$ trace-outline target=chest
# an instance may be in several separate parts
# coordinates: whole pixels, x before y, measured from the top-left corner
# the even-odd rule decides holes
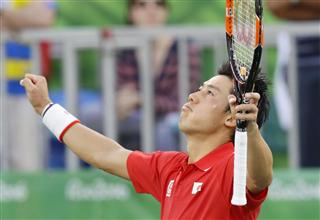
[[[223,173],[216,169],[212,168],[205,171],[199,169],[193,166],[190,166],[185,169],[181,169],[177,172],[169,176],[163,196],[162,205],[162,219],[176,218],[180,219],[184,217],[192,218],[196,213],[199,218],[199,210],[204,213],[204,216],[210,215],[214,213],[222,216],[224,211],[229,205],[226,199],[223,178]]]

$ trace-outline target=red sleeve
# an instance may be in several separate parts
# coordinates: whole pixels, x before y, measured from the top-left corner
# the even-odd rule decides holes
[[[150,194],[154,197],[159,201],[161,200],[162,191],[163,191],[166,179],[173,167],[177,166],[179,163],[179,155],[182,155],[182,153],[176,152],[165,152],[145,153],[138,151],[133,151],[129,156],[127,162],[127,167],[130,179],[137,193],[146,193]]]
[[[253,210],[259,207],[263,202],[266,199],[268,191],[268,187],[265,188],[265,189],[258,193],[252,194],[247,188],[246,198],[247,196],[247,205],[248,209]]]

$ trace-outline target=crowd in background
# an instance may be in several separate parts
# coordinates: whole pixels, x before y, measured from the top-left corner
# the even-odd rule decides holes
[[[5,149],[8,162],[8,168],[15,170],[38,170],[45,167],[56,168],[63,168],[65,164],[64,156],[65,152],[63,145],[51,137],[48,152],[41,148],[41,141],[37,136],[37,129],[36,118],[25,118],[24,115],[29,115],[32,110],[28,104],[22,87],[19,86],[19,81],[25,72],[31,72],[30,60],[31,54],[29,44],[14,40],[15,33],[22,29],[48,27],[54,26],[54,19],[59,20],[59,2],[53,0],[49,1],[19,1],[11,0],[1,6],[1,18],[4,22],[1,29],[5,29],[12,34],[12,40],[6,42],[6,69],[8,108],[8,145]],[[152,75],[155,91],[155,115],[156,119],[155,128],[156,150],[179,150],[179,135],[177,125],[179,119],[178,82],[178,61],[177,57],[178,45],[176,39],[164,35],[158,37],[152,44]],[[315,138],[319,129],[319,118],[311,113],[319,110],[319,102],[313,100],[320,100],[320,76],[319,72],[320,60],[319,35],[297,39],[298,51],[298,58],[299,98],[301,105],[299,109],[300,142],[301,166],[320,166],[319,161],[316,157],[319,153],[319,141]],[[141,98],[139,92],[139,62],[135,51],[127,49],[117,52],[117,106],[119,129],[119,142],[124,146],[132,150],[140,149],[141,144],[139,130],[139,126],[141,122]],[[78,59],[84,60],[81,71],[86,70],[85,75],[79,84],[86,85],[90,84],[92,88],[80,88],[80,119],[90,127],[102,132],[102,119],[103,115],[99,90],[98,55],[93,55],[88,53]],[[128,0],[125,8],[126,14],[123,25],[128,25],[136,27],[157,27],[166,25],[174,9],[170,5],[170,1],[160,0],[145,1],[141,0]],[[288,1],[269,1],[268,7],[274,14],[282,19],[305,20],[319,20],[319,3],[313,1],[314,5],[307,1],[306,5],[293,5]],[[197,89],[203,78],[202,53],[191,38],[188,42],[188,51],[190,78],[190,91]],[[48,64],[42,67],[43,74],[51,73],[47,77],[52,89],[58,74],[55,68],[58,64],[48,58],[48,45],[43,41],[42,48],[42,63]],[[285,88],[289,73],[285,72],[288,63],[282,62],[287,55],[279,54],[276,75],[276,85],[283,78]],[[52,100],[64,102],[64,95],[59,89],[52,93]],[[96,104],[92,111],[87,111],[94,99]],[[86,62],[88,55],[94,61],[90,63]],[[292,15],[292,8],[297,13]],[[44,152],[49,156],[43,157]],[[288,100],[291,94],[287,93]],[[96,8],[96,14],[100,10]],[[82,14],[78,13],[79,19]],[[96,4],[93,0],[92,5]],[[47,161],[43,161],[45,157]]]
[[[1,108],[6,108],[7,115],[6,119],[7,139],[8,141],[2,150],[2,155],[1,160],[5,159],[7,164],[1,161],[1,166],[7,166],[11,169],[22,170],[37,170],[43,167],[42,159],[40,155],[43,150],[41,147],[41,143],[37,135],[39,131],[37,124],[33,122],[36,120],[26,98],[24,89],[20,86],[19,82],[24,75],[24,73],[31,72],[31,61],[32,57],[30,45],[26,42],[17,41],[15,38],[21,30],[31,28],[48,28],[54,26],[56,5],[55,1],[26,1],[10,0],[8,1],[1,1],[0,7],[1,28],[1,32],[4,30],[10,32],[10,37],[8,41],[4,43],[6,60],[5,67],[7,102],[7,106],[1,106]],[[42,44],[42,52],[46,54],[46,44]],[[30,117],[25,117],[25,115],[30,115]]]

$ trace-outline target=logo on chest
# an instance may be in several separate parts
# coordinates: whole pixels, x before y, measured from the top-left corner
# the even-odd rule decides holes
[[[201,182],[194,182],[193,185],[192,189],[191,194],[194,195],[201,191],[202,189],[203,183]],[[166,192],[166,197],[171,197],[174,183],[174,180],[173,179],[169,181]]]
[[[194,195],[201,191],[203,183],[201,182],[194,182],[193,184],[192,191],[192,195]]]
[[[166,197],[171,197],[172,190],[173,188],[174,180],[170,180],[170,181],[167,187]]]

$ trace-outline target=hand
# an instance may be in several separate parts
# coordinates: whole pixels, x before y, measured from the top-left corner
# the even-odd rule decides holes
[[[140,98],[138,93],[134,88],[127,86],[119,90],[117,100],[117,107],[118,117],[121,121],[122,120],[130,116],[140,103]]]
[[[48,88],[46,79],[43,76],[31,74],[26,74],[24,79],[20,80],[20,85],[24,87],[26,91],[28,99],[31,104],[35,110],[40,116],[45,106],[51,102],[51,101],[48,94]]]
[[[236,101],[236,97],[233,95],[229,95],[228,97],[231,113],[236,116],[235,117],[236,120],[245,120],[248,122],[247,125],[247,129],[249,130],[253,128],[258,127],[256,121],[257,123],[258,112],[258,108],[257,106],[260,98],[260,94],[258,93],[250,92],[252,93],[247,93],[246,92],[245,97],[249,102],[248,104],[243,104],[237,105]]]

